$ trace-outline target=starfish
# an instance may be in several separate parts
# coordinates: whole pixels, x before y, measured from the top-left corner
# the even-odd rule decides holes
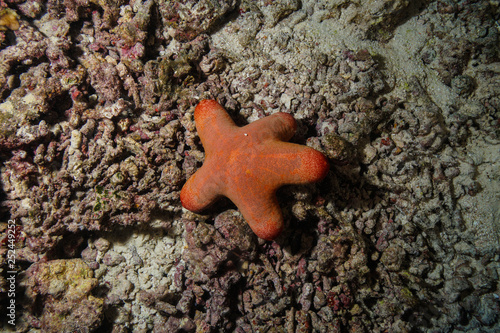
[[[258,237],[267,240],[273,240],[281,233],[284,224],[283,217],[276,195],[277,189],[286,184],[304,184],[320,181],[325,177],[329,169],[329,163],[323,154],[312,148],[302,145],[286,142],[291,139],[296,130],[296,123],[292,115],[280,112],[258,120],[242,127],[237,126],[223,107],[216,100],[202,100],[195,109],[194,116],[197,131],[205,151],[205,160],[201,168],[191,176],[181,190],[180,199],[184,208],[197,213],[202,211],[224,195],[236,205],[251,228]]]

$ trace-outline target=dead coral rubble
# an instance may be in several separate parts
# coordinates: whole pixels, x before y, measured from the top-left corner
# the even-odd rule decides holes
[[[0,144],[3,217],[15,220],[19,230],[15,253],[24,277],[25,297],[19,330],[70,331],[76,330],[126,332],[132,327],[139,331],[217,332],[222,331],[332,332],[497,331],[499,324],[497,233],[484,222],[495,214],[478,214],[478,200],[498,195],[488,187],[499,182],[494,156],[475,151],[480,142],[498,152],[499,69],[498,31],[493,16],[499,5],[494,1],[252,1],[216,0],[196,1],[18,0],[0,2],[0,6],[19,13],[19,30],[0,31]],[[217,98],[240,126],[277,111],[289,112],[299,121],[294,141],[323,151],[332,162],[332,173],[319,185],[284,188],[278,192],[288,228],[276,242],[257,241],[239,213],[223,202],[203,216],[182,211],[178,193],[185,180],[198,169],[205,157],[190,112],[201,98]],[[341,45],[320,46],[307,24],[338,21],[357,34],[387,43],[399,25],[418,14],[427,41],[414,57],[427,75],[417,77],[396,71],[382,54],[363,48],[353,50]],[[5,300],[5,281],[0,279],[0,299]],[[7,265],[0,250],[2,269]]]
[[[92,270],[80,259],[58,260],[33,264],[25,273],[25,279],[24,284],[31,309],[35,313],[41,310],[40,321],[32,320],[36,324],[33,328],[41,329],[45,332],[58,332],[80,330],[93,331],[100,326],[103,315],[103,300],[92,295],[91,291],[97,284],[97,280],[93,276]]]
[[[235,9],[237,2],[236,0],[202,0],[200,1],[186,0],[180,1],[158,1],[158,10],[161,17],[164,29],[164,34],[168,34],[180,41],[190,41],[202,33],[206,32],[213,27],[221,19]]]

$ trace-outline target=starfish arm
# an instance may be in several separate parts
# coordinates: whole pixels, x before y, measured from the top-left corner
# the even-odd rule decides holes
[[[228,196],[238,208],[253,231],[258,237],[267,240],[273,240],[280,234],[284,226],[282,213],[274,191],[259,190],[257,191],[248,188],[247,191],[231,194]]]
[[[220,186],[217,181],[210,173],[210,169],[206,166],[203,166],[191,176],[181,190],[180,199],[183,207],[194,212],[199,212],[210,206],[213,203],[221,196]]]
[[[260,157],[252,172],[255,178],[264,183],[267,187],[275,189],[288,184],[303,184],[320,181],[325,177],[329,169],[329,164],[325,156],[315,149],[297,144],[281,142],[272,142],[260,155]]]
[[[251,123],[239,129],[250,135],[256,136],[255,141],[262,142],[268,139],[287,141],[291,139],[295,133],[297,126],[296,122],[292,115],[283,112],[279,112]]]
[[[228,134],[234,131],[238,128],[224,108],[215,100],[202,100],[195,108],[194,116],[197,130],[206,154],[211,153],[212,148],[226,138]]]
[[[291,168],[290,179],[286,180],[286,184],[304,184],[316,182],[323,180],[326,176],[329,170],[329,163],[325,156],[320,152],[310,147],[293,144],[290,145],[299,146],[297,158],[300,162]]]

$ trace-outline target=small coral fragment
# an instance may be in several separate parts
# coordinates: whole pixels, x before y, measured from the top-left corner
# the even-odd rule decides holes
[[[0,31],[4,31],[8,29],[13,30],[18,30],[20,25],[19,24],[18,19],[19,17],[17,13],[11,9],[7,8],[0,10]]]

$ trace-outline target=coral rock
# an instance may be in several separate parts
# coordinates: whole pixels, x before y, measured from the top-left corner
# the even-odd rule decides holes
[[[70,260],[56,260],[34,264],[27,270],[25,284],[27,288],[26,293],[35,306],[42,305],[41,323],[42,331],[46,332],[93,331],[100,326],[102,316],[103,300],[91,295],[91,291],[97,284],[97,279],[93,278],[93,271],[80,259],[72,259]]]

